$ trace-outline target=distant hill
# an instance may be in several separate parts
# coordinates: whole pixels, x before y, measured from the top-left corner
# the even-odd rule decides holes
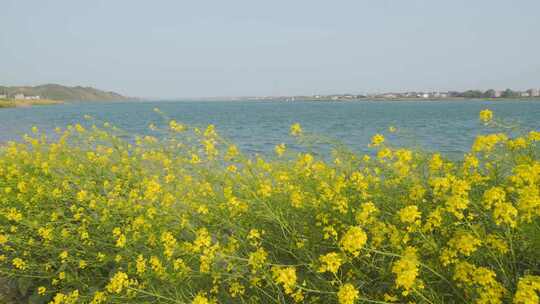
[[[89,87],[76,86],[72,87],[64,86],[56,84],[44,84],[46,85],[30,86],[11,86],[13,87],[0,86],[0,95],[7,94],[11,99],[17,94],[23,94],[26,96],[40,96],[41,98],[68,101],[116,101],[134,99],[111,91],[104,91]]]

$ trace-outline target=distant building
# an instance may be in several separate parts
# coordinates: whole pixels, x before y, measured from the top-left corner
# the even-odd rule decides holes
[[[16,99],[20,100],[21,99],[25,99],[25,95],[21,93],[18,93],[14,95],[13,98]]]
[[[25,96],[24,99],[29,100],[39,100],[40,98],[39,94],[38,96]]]
[[[407,92],[402,95],[405,97],[415,97],[417,96],[416,92]]]
[[[520,97],[529,97],[530,96],[528,92],[520,92],[519,95],[520,93]]]
[[[423,93],[421,97],[424,98],[429,98],[430,97],[429,93]]]
[[[438,92],[433,92],[432,95],[434,98],[446,98],[448,97],[448,93],[446,92],[440,92],[436,91]]]
[[[7,99],[7,95],[5,94],[0,94],[0,99]]]
[[[501,91],[497,91],[492,89],[490,89],[486,91],[485,90],[484,97],[492,98],[496,98],[500,97],[502,93]]]
[[[526,92],[529,93],[530,98],[531,97],[539,97],[540,95],[540,90],[538,89],[530,89]]]

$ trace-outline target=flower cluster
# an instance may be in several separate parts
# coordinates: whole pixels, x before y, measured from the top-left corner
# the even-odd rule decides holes
[[[161,125],[153,123],[147,135],[130,139],[110,124],[69,126],[51,137],[34,129],[19,142],[10,142],[0,148],[0,281],[17,287],[15,302],[56,303],[341,303],[539,303],[540,277],[538,258],[540,247],[540,132],[482,133],[462,159],[449,159],[439,153],[426,153],[393,146],[383,133],[374,135],[369,146],[372,152],[362,156],[336,148],[331,159],[277,144],[271,157],[244,155],[237,146],[220,137],[214,125],[199,130],[173,120]],[[313,138],[295,123],[289,131],[302,144]],[[492,111],[483,110],[479,119],[490,127],[496,126]],[[390,139],[401,134],[392,126]]]

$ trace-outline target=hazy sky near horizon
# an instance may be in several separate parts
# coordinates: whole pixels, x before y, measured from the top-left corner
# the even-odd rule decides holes
[[[352,93],[411,90],[512,88],[521,89],[540,86],[540,0],[353,0],[349,1],[287,0],[172,1],[106,0],[0,0],[0,85],[33,85],[47,83],[92,86],[133,96],[171,98],[175,97]]]

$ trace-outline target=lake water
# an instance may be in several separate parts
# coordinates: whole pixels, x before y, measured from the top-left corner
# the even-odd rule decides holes
[[[379,132],[388,135],[387,138],[397,145],[411,146],[427,150],[441,151],[449,155],[456,155],[469,149],[476,135],[488,131],[478,123],[478,112],[486,107],[492,109],[496,116],[519,122],[524,129],[540,129],[540,100],[520,101],[501,100],[495,101],[376,101],[332,102],[222,101],[136,102],[132,103],[76,103],[54,106],[45,106],[28,108],[0,109],[0,142],[18,139],[34,125],[42,130],[51,131],[56,127],[65,127],[66,125],[84,121],[83,116],[88,114],[101,121],[107,121],[132,134],[147,134],[149,123],[164,124],[163,120],[153,110],[156,106],[172,119],[194,126],[204,126],[208,124],[214,124],[219,132],[238,144],[240,148],[249,153],[268,153],[278,142],[292,143],[292,139],[288,136],[289,126],[295,122],[299,122],[305,130],[339,140],[356,151],[362,152],[367,150],[367,145],[372,135]],[[399,131],[395,134],[388,134],[388,126],[395,126]]]

